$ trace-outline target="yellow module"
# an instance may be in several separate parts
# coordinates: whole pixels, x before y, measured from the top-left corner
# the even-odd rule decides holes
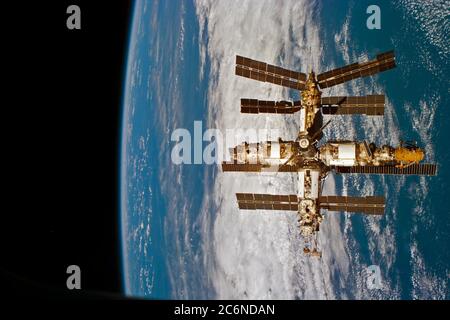
[[[400,164],[396,166],[401,168],[412,164],[416,164],[420,162],[424,157],[424,153],[422,149],[415,147],[407,147],[400,146],[400,147],[395,149],[394,154],[394,159],[400,163]]]
[[[305,85],[305,89],[301,93],[301,105],[305,111],[305,130],[308,131],[311,127],[313,125],[316,112],[320,109],[321,105],[321,92],[318,87],[314,72],[311,71],[309,75]]]

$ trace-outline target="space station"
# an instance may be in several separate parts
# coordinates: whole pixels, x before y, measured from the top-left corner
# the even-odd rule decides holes
[[[239,76],[263,82],[267,82],[300,91],[300,101],[272,101],[252,99],[241,99],[241,114],[297,114],[300,118],[298,135],[295,140],[284,141],[281,137],[276,141],[265,141],[257,143],[243,143],[230,149],[230,161],[222,162],[222,170],[226,172],[297,172],[298,193],[289,195],[244,193],[236,193],[237,204],[240,210],[279,210],[296,212],[299,231],[305,242],[304,253],[310,256],[321,257],[317,236],[324,218],[324,211],[359,213],[370,215],[383,215],[385,210],[385,196],[329,196],[322,195],[323,182],[330,173],[345,174],[419,175],[432,176],[436,175],[437,165],[423,162],[425,155],[424,151],[413,142],[401,142],[399,146],[379,145],[365,141],[345,141],[333,140],[322,142],[324,128],[333,120],[323,124],[323,115],[347,115],[384,116],[385,96],[380,94],[363,96],[336,96],[322,97],[321,90],[355,79],[370,76],[396,67],[394,51],[379,54],[372,61],[355,63],[316,75],[312,70],[309,74],[293,71],[241,56],[236,56],[235,74]]]

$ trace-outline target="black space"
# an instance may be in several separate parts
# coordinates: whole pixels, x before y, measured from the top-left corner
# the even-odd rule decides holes
[[[18,1],[1,5],[2,18],[3,84],[3,157],[3,195],[1,231],[1,292],[10,296],[62,297],[75,295],[66,289],[66,268],[73,264],[80,266],[83,295],[93,296],[115,294],[119,297],[122,290],[118,213],[118,153],[122,92],[128,37],[131,1]],[[67,7],[73,3],[81,7],[81,30],[66,29]]]

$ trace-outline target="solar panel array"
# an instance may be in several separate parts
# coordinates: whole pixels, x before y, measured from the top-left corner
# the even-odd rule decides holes
[[[323,73],[318,75],[317,79],[321,88],[326,88],[349,81],[357,78],[364,77],[368,76],[391,69],[395,67],[395,58],[394,51],[388,51],[390,52],[383,53],[376,56],[376,59],[367,62],[361,63],[355,63],[329,71]]]
[[[292,114],[300,110],[301,106],[301,101],[293,101],[295,102],[287,101],[272,101],[252,99],[241,99],[241,113],[251,113],[255,114],[262,113],[290,114]]]
[[[238,203],[239,209],[250,210],[255,210],[259,209],[266,210],[274,210],[297,211],[298,209],[298,199],[296,195],[280,195],[264,194],[242,193],[237,193],[236,196]]]
[[[385,202],[384,197],[374,196],[359,197],[343,196],[320,196],[319,199],[319,204],[321,209],[326,209],[330,211],[335,211],[356,212],[370,214],[380,215],[384,214]]]
[[[252,164],[232,162],[222,162],[222,171],[227,172],[298,172],[298,167],[293,165],[284,165],[278,166],[266,167],[261,164]]]
[[[322,97],[321,99],[322,113],[328,115],[341,115],[354,114],[377,115],[383,115],[384,113],[385,95],[368,95],[366,96],[340,96]]]
[[[224,163],[226,162],[222,163],[222,169],[225,173],[227,171],[242,172],[261,172],[262,166],[261,164],[256,164],[228,163]]]
[[[248,58],[237,55],[236,58],[235,74],[237,75],[264,82],[267,82],[298,90],[302,90],[305,88],[306,74],[286,69]]]
[[[334,166],[330,167],[338,173],[353,173],[376,174],[380,174],[403,175],[423,175],[432,176],[436,175],[437,167],[435,164],[416,164],[403,168],[398,168],[394,166],[352,166],[352,167]]]

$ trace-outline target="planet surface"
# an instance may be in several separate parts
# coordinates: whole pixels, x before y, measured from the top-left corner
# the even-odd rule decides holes
[[[159,299],[449,299],[450,253],[450,211],[448,203],[450,113],[446,110],[449,103],[449,5],[444,1],[395,0],[380,3],[381,29],[369,29],[367,25],[369,1],[225,1],[197,0],[193,1],[136,1],[132,11],[124,86],[120,172],[120,218],[124,293],[129,296]],[[239,77],[233,73],[236,54],[306,73],[313,70],[319,73],[355,62],[373,59],[376,54],[395,49],[397,68],[374,76],[349,82],[324,90],[323,95],[353,95],[386,94],[385,117],[350,116],[324,116],[324,121],[333,120],[325,129],[321,143],[330,140],[359,140],[396,146],[403,140],[416,141],[425,151],[426,162],[438,164],[438,175],[434,177],[408,176],[330,175],[324,183],[324,195],[382,195],[386,197],[386,213],[380,217],[326,211],[318,239],[322,252],[322,259],[305,256],[302,251],[304,243],[299,234],[295,213],[258,210],[251,212],[238,211],[235,192],[283,194],[296,193],[296,174],[259,175],[248,173],[222,173],[217,160],[225,150],[210,148],[220,145],[205,134],[210,129],[234,132],[240,129],[260,129],[263,140],[296,139],[300,118],[294,115],[240,114],[240,98],[275,100],[299,99],[298,91]],[[175,162],[181,135],[192,150],[183,154],[184,163]],[[377,287],[369,286],[370,269],[379,271]],[[231,147],[246,139],[231,141]]]

